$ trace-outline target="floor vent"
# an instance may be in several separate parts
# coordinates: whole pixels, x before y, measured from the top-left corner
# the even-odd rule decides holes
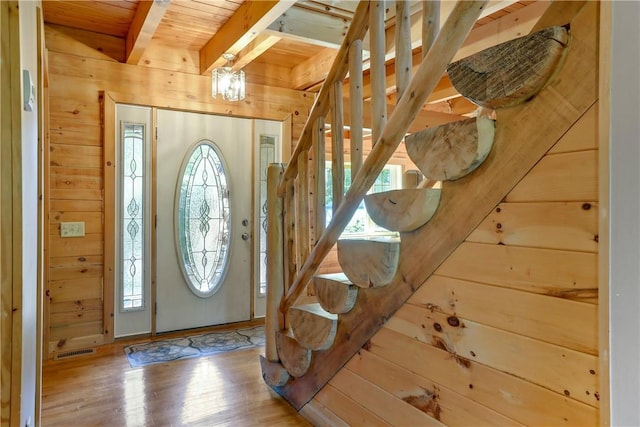
[[[85,349],[75,350],[59,353],[56,354],[53,359],[56,360],[68,359],[69,358],[76,357],[84,355],[95,354],[96,350],[93,348],[89,349]]]

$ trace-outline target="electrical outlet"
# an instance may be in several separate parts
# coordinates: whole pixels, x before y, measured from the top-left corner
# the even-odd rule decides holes
[[[60,233],[61,237],[83,237],[85,234],[85,222],[60,222]]]

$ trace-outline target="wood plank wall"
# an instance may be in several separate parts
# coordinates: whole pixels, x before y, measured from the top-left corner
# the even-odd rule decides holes
[[[103,305],[103,289],[109,288],[103,281],[104,234],[103,179],[103,143],[101,133],[100,91],[108,91],[119,102],[228,115],[278,120],[290,119],[292,140],[297,141],[313,101],[313,95],[298,91],[249,84],[247,102],[226,103],[210,99],[210,78],[197,74],[197,67],[189,62],[197,60],[198,56],[177,52],[162,51],[163,62],[148,60],[138,67],[119,63],[124,57],[124,39],[80,31],[54,25],[47,25],[46,34],[50,79],[50,175],[49,248],[45,248],[50,257],[46,291],[45,347],[49,357],[57,352],[98,345],[104,342]],[[59,225],[61,221],[85,221],[86,235],[80,238],[60,238]]]
[[[373,338],[317,395],[309,405],[329,419],[336,417],[349,424],[398,425],[425,415],[431,419],[422,422],[439,422],[449,425],[597,425],[599,402],[598,379],[598,297],[597,284],[598,218],[597,107],[596,103],[535,166]]]
[[[356,355],[329,382],[301,412],[337,425],[538,425],[598,426],[600,406],[598,336],[598,105],[596,101],[520,181],[513,183],[512,189]],[[584,29],[576,23],[574,35],[597,23],[597,5],[589,2],[580,16]],[[579,92],[584,88],[581,83],[564,81]],[[410,254],[418,262],[422,261],[414,254]]]

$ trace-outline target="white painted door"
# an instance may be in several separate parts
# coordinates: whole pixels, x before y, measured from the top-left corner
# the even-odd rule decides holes
[[[164,332],[248,320],[251,315],[252,270],[251,265],[251,226],[252,212],[251,205],[252,183],[252,132],[251,120],[193,113],[159,110],[157,115],[156,190],[156,206],[157,212],[156,241],[156,332]],[[189,268],[181,267],[181,244],[175,240],[182,234],[176,231],[176,220],[180,217],[176,210],[177,199],[181,190],[177,183],[182,179],[181,169],[189,152],[201,141],[209,141],[223,161],[228,192],[229,228],[227,266],[221,274],[222,280],[213,295],[204,297],[195,294],[187,283]],[[198,266],[209,265],[213,260],[205,247],[204,255],[199,253]],[[210,171],[204,179],[208,182],[213,182]],[[202,230],[208,231],[210,226],[205,224]]]

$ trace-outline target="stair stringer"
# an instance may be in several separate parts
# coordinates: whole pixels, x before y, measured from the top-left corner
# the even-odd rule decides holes
[[[361,290],[358,302],[351,311],[340,316],[334,345],[328,350],[314,353],[309,371],[304,375],[274,389],[299,410],[357,353],[378,330],[431,275],[435,270],[465,239],[547,152],[580,118],[597,100],[597,74],[593,64],[597,64],[597,21],[589,14],[579,13],[571,23],[571,39],[564,65],[547,85],[533,100],[511,108],[497,111],[496,134],[493,149],[483,164],[470,175],[456,181],[443,183],[442,197],[439,209],[428,224],[412,232],[401,234],[401,258],[398,273],[393,282],[385,287]]]

